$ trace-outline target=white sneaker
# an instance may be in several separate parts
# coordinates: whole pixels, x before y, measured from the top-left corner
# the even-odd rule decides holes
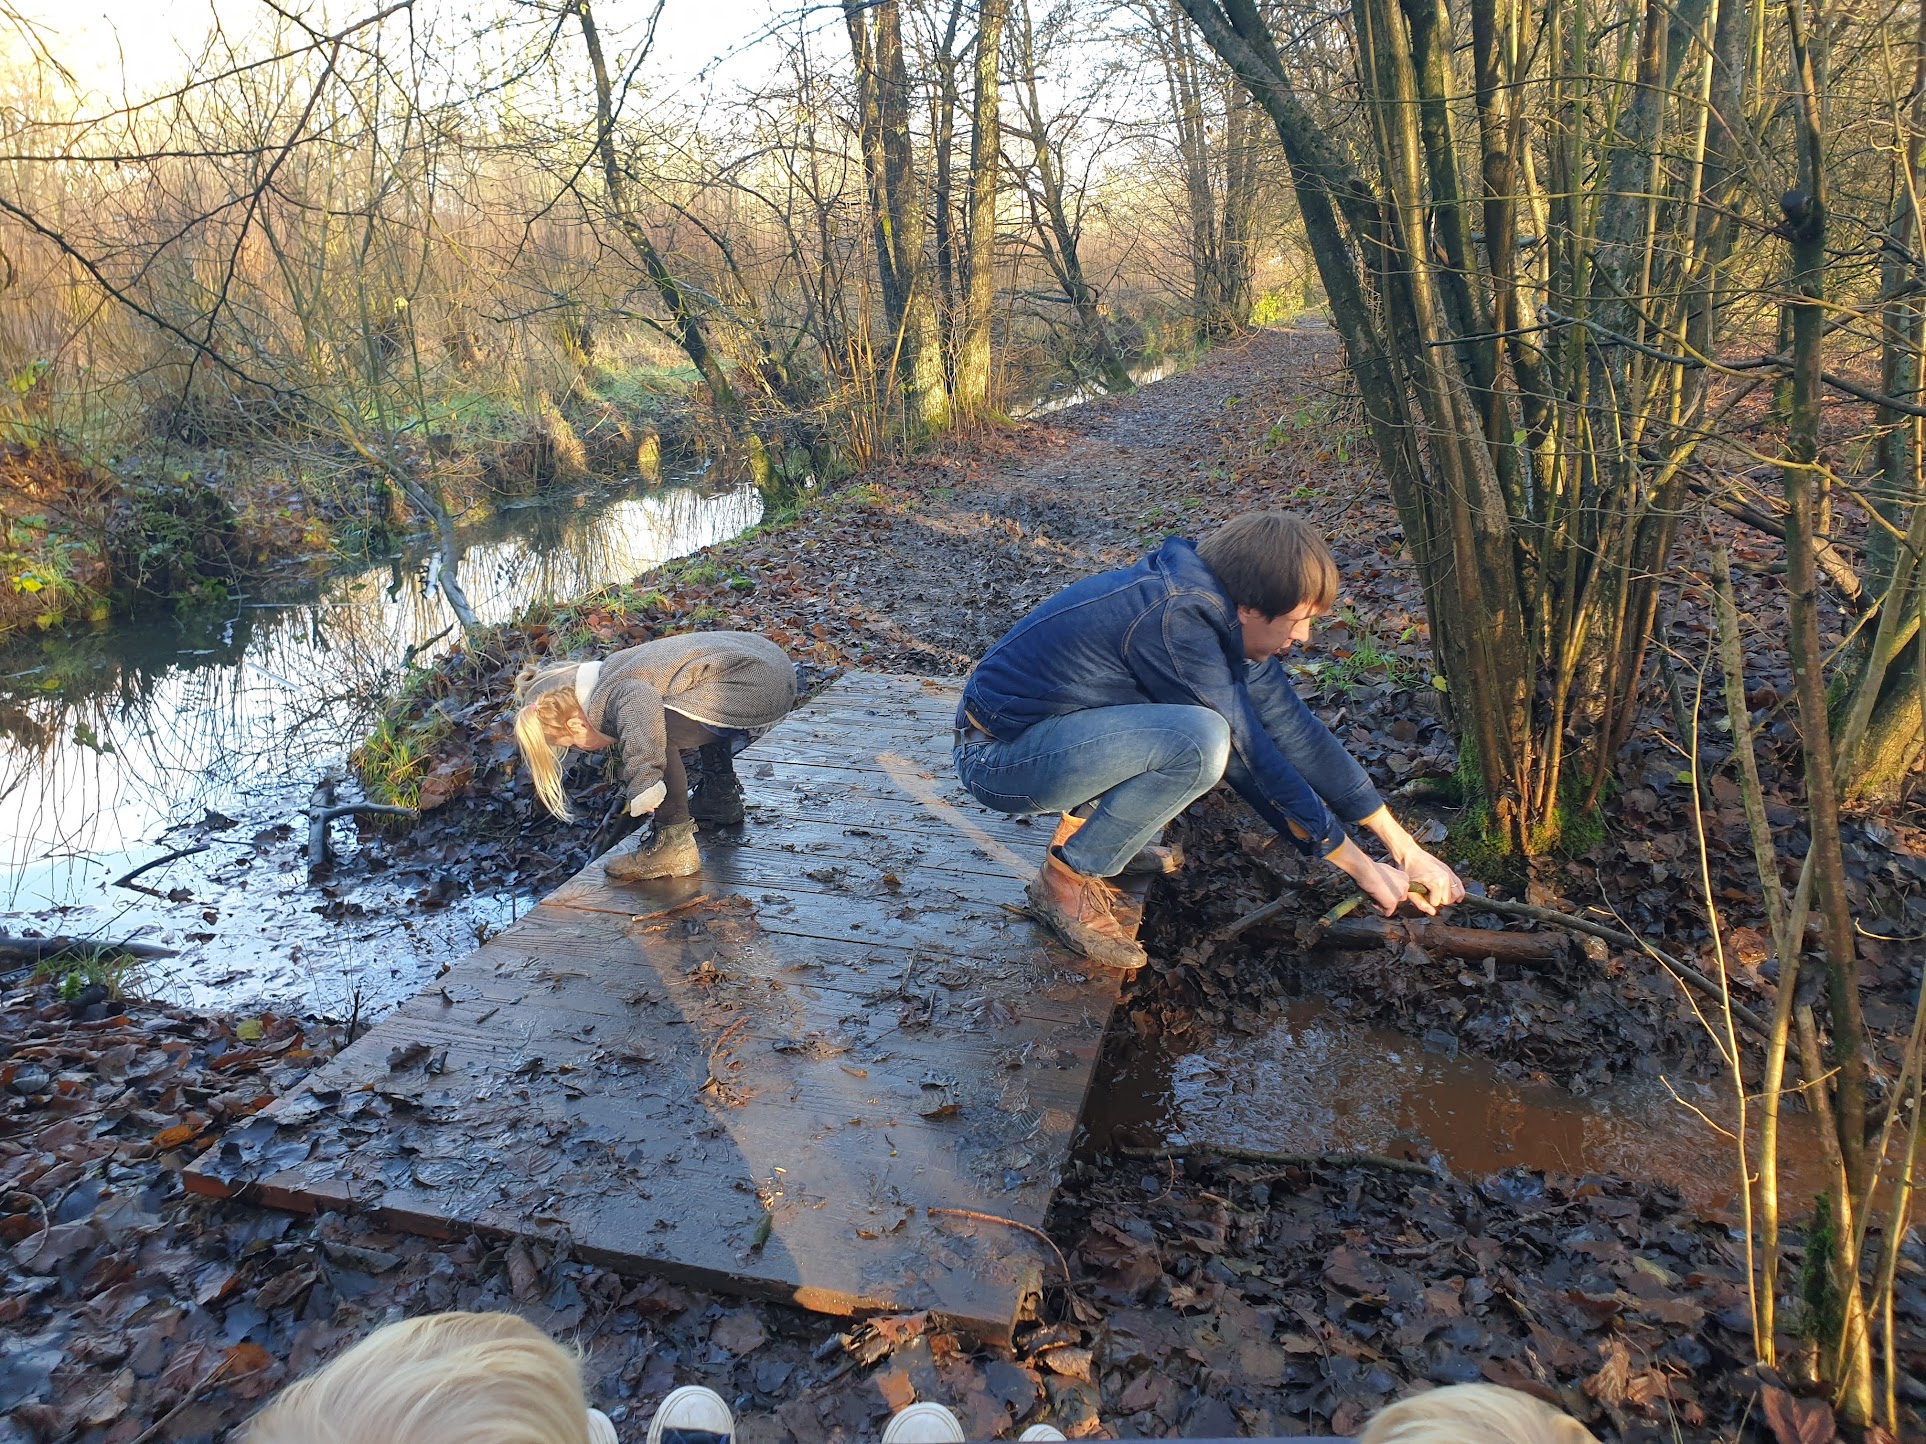
[[[1066,1441],[1066,1436],[1052,1424],[1035,1424],[1024,1430],[1018,1437],[1019,1444],[1026,1444],[1026,1441]]]
[[[950,1409],[938,1403],[925,1401],[912,1404],[892,1415],[881,1436],[881,1444],[963,1444],[966,1436],[959,1419]]]
[[[671,1391],[665,1398],[652,1419],[647,1436],[647,1444],[690,1444],[689,1435],[699,1435],[735,1444],[735,1421],[727,1404],[719,1394],[703,1386],[684,1386]]]
[[[588,1435],[590,1444],[618,1444],[618,1437],[612,1420],[603,1411],[591,1407],[588,1411]]]

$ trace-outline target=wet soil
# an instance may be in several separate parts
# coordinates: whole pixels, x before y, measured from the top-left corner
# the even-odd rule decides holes
[[[42,989],[7,1001],[8,1046],[60,1050],[26,1091],[10,1077],[0,1152],[9,1234],[0,1397],[16,1437],[130,1441],[174,1407],[169,1438],[219,1438],[276,1386],[395,1312],[508,1306],[582,1342],[595,1397],[638,1439],[655,1400],[675,1383],[707,1382],[738,1403],[748,1441],[869,1438],[888,1409],[922,1396],[953,1403],[976,1438],[1049,1417],[1075,1436],[1352,1431],[1377,1404],[1425,1383],[1491,1378],[1555,1399],[1608,1439],[1767,1437],[1759,1420],[1794,1418],[1811,1358],[1797,1338],[1783,1340],[1783,1376],[1750,1368],[1741,1254],[1714,1197],[1687,1198],[1651,1175],[1661,1160],[1576,1154],[1477,1177],[1490,1157],[1428,1169],[1448,1139],[1328,1136],[1294,1160],[1228,1162],[1151,1135],[1137,1159],[1095,1137],[1051,1224],[1070,1269],[1009,1354],[987,1353],[917,1317],[839,1328],[809,1315],[616,1278],[554,1247],[388,1237],[341,1218],[297,1219],[182,1199],[162,1121],[230,1094],[229,1118],[286,1084],[296,1062],[231,1064],[249,1083],[230,1087],[216,1062],[255,1049],[233,1019],[142,1006],[76,1026]],[[1308,330],[1262,333],[1146,390],[877,469],[819,507],[610,593],[480,638],[418,685],[400,715],[452,723],[432,762],[441,804],[407,835],[372,834],[333,884],[350,888],[364,869],[408,869],[433,879],[421,907],[473,889],[546,890],[611,841],[614,780],[584,770],[570,780],[583,823],[549,822],[514,778],[503,707],[509,679],[528,658],[712,624],[774,635],[819,679],[849,667],[957,674],[1023,610],[1067,581],[1258,504],[1305,510],[1332,537],[1350,606],[1308,654],[1303,690],[1387,789],[1452,773],[1456,759],[1427,687],[1422,614],[1397,527],[1361,447],[1333,336]],[[1617,1089],[1716,1084],[1715,1053],[1670,979],[1636,953],[1576,947],[1534,972],[1386,952],[1330,955],[1250,936],[1215,946],[1211,933],[1288,886],[1315,917],[1341,890],[1271,845],[1241,803],[1214,795],[1179,824],[1192,864],[1153,895],[1148,927],[1155,967],[1138,980],[1111,1047],[1179,1061],[1224,1042],[1250,1059],[1307,1024],[1290,1008],[1312,998],[1358,1031],[1343,1045],[1480,1059],[1496,1098],[1551,1086],[1617,1103]],[[1536,879],[1534,897],[1608,906],[1676,951],[1698,955],[1708,941],[1680,821],[1683,797],[1657,715],[1628,752],[1604,840],[1565,872]],[[1926,905],[1926,848],[1912,816],[1857,826],[1850,840],[1864,932],[1900,938]],[[1913,1239],[1903,1249],[1897,1306],[1907,1407],[1926,1404],[1926,1262]],[[1920,981],[1915,951],[1874,941],[1868,953],[1868,1018],[1888,1048]],[[1735,933],[1750,928],[1743,820],[1715,787],[1712,868]],[[1767,716],[1773,806],[1795,827],[1795,740]],[[88,1049],[147,1064],[148,1037],[172,1035],[164,1070],[114,1075]],[[276,1018],[263,1037],[325,1048],[327,1029]],[[1360,1167],[1322,1156],[1361,1149],[1403,1155]],[[1745,599],[1769,636],[1770,592]],[[1682,595],[1673,626],[1704,602]]]

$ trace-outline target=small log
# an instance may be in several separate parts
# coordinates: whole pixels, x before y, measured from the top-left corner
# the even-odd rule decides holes
[[[306,811],[310,823],[308,857],[311,866],[318,867],[330,859],[328,827],[334,819],[354,815],[378,815],[414,818],[420,816],[416,809],[364,801],[336,804],[334,800],[335,779],[331,777],[316,785]]]
[[[308,859],[311,867],[318,867],[329,859],[328,822],[326,811],[334,802],[336,779],[330,775],[324,777],[314,788],[306,810],[310,823],[308,843]]]
[[[156,945],[133,942],[110,942],[98,939],[78,938],[64,935],[46,938],[31,938],[0,934],[0,957],[36,963],[70,952],[118,954],[145,960],[178,956],[177,950]]]
[[[1399,948],[1412,941],[1429,953],[1473,961],[1492,956],[1500,962],[1543,965],[1555,962],[1564,956],[1568,945],[1562,937],[1553,934],[1516,932],[1450,925],[1431,918],[1397,919],[1370,917],[1339,920],[1318,932],[1318,945],[1350,949]],[[1283,929],[1261,930],[1295,942],[1295,934],[1285,934]]]

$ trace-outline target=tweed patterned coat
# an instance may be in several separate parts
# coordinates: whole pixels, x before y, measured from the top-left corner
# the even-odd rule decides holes
[[[589,726],[621,743],[624,786],[631,803],[661,781],[666,758],[665,707],[712,728],[757,731],[777,723],[796,703],[796,676],[793,664],[780,647],[760,635],[732,632],[698,632],[658,639],[604,657],[585,710]]]

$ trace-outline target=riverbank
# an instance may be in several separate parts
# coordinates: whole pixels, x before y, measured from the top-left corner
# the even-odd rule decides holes
[[[702,448],[687,374],[640,363],[623,370],[590,369],[558,404],[541,397],[529,414],[471,386],[443,397],[436,424],[405,424],[387,444],[347,435],[321,415],[297,416],[282,407],[255,408],[236,398],[176,404],[137,429],[129,445],[87,449],[53,427],[0,418],[0,636],[173,611],[189,616],[216,611],[272,573],[385,554],[433,531],[437,523],[416,498],[429,497],[465,528],[482,524],[500,508],[562,496],[586,487],[662,483],[665,467],[691,476],[717,461]]]
[[[244,1419],[257,1398],[396,1310],[509,1306],[583,1343],[597,1401],[636,1439],[671,1386],[702,1381],[743,1402],[745,1440],[810,1444],[869,1435],[888,1408],[919,1396],[957,1404],[975,1438],[1048,1416],[1076,1435],[1344,1432],[1385,1399],[1425,1383],[1487,1377],[1555,1399],[1607,1438],[1732,1438],[1741,1424],[1793,1407],[1805,1345],[1788,1336],[1784,1379],[1749,1370],[1743,1259],[1728,1220],[1655,1180],[1541,1168],[1454,1179],[1433,1171],[1421,1136],[1365,1162],[1339,1137],[1290,1158],[1213,1159],[1205,1139],[1093,1138],[1051,1229],[1072,1273],[1010,1356],[985,1355],[919,1318],[838,1332],[831,1320],[611,1276],[555,1248],[402,1238],[340,1216],[304,1221],[181,1197],[177,1167],[338,1042],[342,1025],[132,1005],[80,1022],[45,990],[16,989],[4,1007],[7,1053],[46,1076],[5,1079],[6,1379],[23,1381],[25,1435],[126,1441],[178,1405],[173,1437],[210,1437]],[[827,499],[627,585],[493,630],[415,678],[388,723],[419,746],[415,784],[442,794],[413,830],[371,834],[325,881],[335,907],[360,884],[408,869],[431,879],[415,902],[352,923],[397,937],[473,890],[545,891],[602,845],[613,785],[586,772],[570,780],[583,824],[546,820],[515,776],[503,711],[509,680],[525,661],[607,648],[694,626],[738,626],[774,634],[819,679],[848,667],[958,674],[1024,609],[1075,576],[1127,561],[1169,531],[1194,533],[1255,504],[1306,510],[1330,535],[1345,579],[1337,622],[1316,638],[1302,686],[1387,790],[1456,770],[1425,669],[1424,624],[1397,530],[1362,447],[1328,331],[1262,333],[1157,386],[875,470]],[[1308,920],[1339,896],[1329,877],[1303,876],[1235,803],[1215,797],[1182,823],[1192,862],[1150,909],[1151,972],[1135,984],[1113,1048],[1264,1033],[1306,994],[1353,1021],[1398,1029],[1416,1047],[1482,1056],[1503,1077],[1582,1091],[1649,1074],[1716,1086],[1715,1054],[1668,977],[1635,950],[1578,950],[1529,973],[1412,953],[1308,954],[1274,936],[1213,945],[1210,934],[1290,884]],[[1662,751],[1642,739],[1593,854],[1538,882],[1582,905],[1609,900],[1677,952],[1706,948]],[[1868,930],[1905,912],[1926,882],[1917,832],[1896,818],[1854,835]],[[1868,1018],[1889,1047],[1919,962],[1895,945],[1868,965]],[[1897,1308],[1915,1372],[1926,1364],[1926,1259],[1909,1243]],[[1714,853],[1724,888],[1742,876],[1743,845]],[[1711,1130],[1697,1166],[1727,1168]],[[1790,797],[1796,776],[1773,772],[1774,797]]]

